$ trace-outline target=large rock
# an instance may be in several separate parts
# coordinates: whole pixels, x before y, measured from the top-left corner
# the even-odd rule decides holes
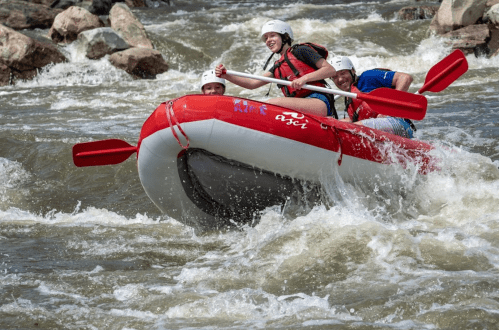
[[[126,5],[131,8],[136,7],[146,7],[146,5],[145,0],[125,0]]]
[[[85,53],[86,57],[92,59],[98,59],[105,56],[105,55],[115,53],[115,52],[130,48],[129,44],[115,31],[109,27],[102,27],[104,28],[99,28],[82,32],[78,36],[78,47],[80,51]]]
[[[147,7],[156,8],[162,6],[166,6],[170,5],[170,1],[168,0],[145,0],[145,3]]]
[[[401,8],[397,14],[398,18],[402,20],[409,20],[428,19],[433,18],[437,12],[440,6],[410,6]]]
[[[442,36],[451,39],[452,49],[461,49],[465,54],[469,54],[473,53],[478,56],[481,55],[487,55],[490,51],[487,44],[490,38],[490,32],[489,27],[485,24],[478,24],[476,25],[472,25],[456,30],[447,33]]]
[[[168,65],[164,60],[160,52],[159,51],[147,48],[132,48],[130,49],[112,54],[109,58],[110,63],[116,67],[124,70],[136,78],[154,79],[156,75],[168,71]]]
[[[462,27],[475,24],[482,16],[484,12],[487,0],[443,0],[437,13],[430,24],[430,29],[439,34],[443,34],[450,31],[458,29]]]
[[[50,7],[52,8],[56,8],[64,10],[67,9],[72,6],[75,6],[82,3],[82,0],[54,0],[50,3]]]
[[[19,0],[0,0],[0,24],[16,30],[29,29],[33,29],[37,28],[44,29],[50,28],[55,18],[62,10],[52,9],[47,6],[40,4],[31,3]]]
[[[93,0],[92,4],[89,9],[89,10],[92,14],[99,15],[108,15],[112,6],[112,0]]]
[[[27,1],[31,3],[37,4],[41,4],[46,6],[50,6],[51,4],[54,0],[25,0],[23,1]]]
[[[64,55],[53,45],[35,40],[0,24],[0,64],[9,67],[13,76],[22,79],[30,79],[37,75],[37,69],[52,63],[58,63],[66,61]]]
[[[105,25],[98,16],[94,15],[84,8],[73,6],[64,11],[58,15],[56,17],[48,35],[55,42],[60,43],[58,42],[70,43],[77,39],[78,34],[84,31],[104,26]]]
[[[109,21],[112,28],[120,33],[120,34],[132,47],[147,48],[153,49],[152,43],[147,36],[144,26],[142,24],[134,15],[130,10],[127,5],[120,3],[116,3],[112,8],[109,15]]]
[[[5,86],[10,84],[11,74],[11,70],[7,65],[0,63],[0,86]]]
[[[499,54],[499,26],[492,26],[494,27],[490,27],[489,26],[491,35],[490,40],[488,43],[489,55],[491,57],[498,56]]]
[[[496,4],[499,4],[499,0],[487,0],[486,5],[486,10],[487,10],[491,7]]]
[[[496,4],[490,8],[485,14],[484,17],[484,21],[494,25],[499,25],[499,4]]]

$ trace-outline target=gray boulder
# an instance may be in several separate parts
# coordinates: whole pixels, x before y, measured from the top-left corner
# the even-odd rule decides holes
[[[494,25],[499,25],[499,4],[495,4],[488,10],[484,16],[484,21]]]
[[[98,59],[103,57],[106,55],[130,48],[130,45],[115,31],[109,27],[103,27],[82,32],[78,36],[78,47],[81,52],[85,53],[86,57],[92,59]]]

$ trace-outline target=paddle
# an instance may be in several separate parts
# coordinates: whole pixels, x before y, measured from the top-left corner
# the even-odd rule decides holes
[[[427,74],[424,85],[419,90],[416,94],[421,94],[426,91],[435,92],[439,92],[447,87],[468,70],[468,64],[463,52],[460,50],[456,50],[432,67]]]
[[[132,154],[137,151],[137,147],[133,146],[122,140],[116,139],[108,139],[99,141],[80,143],[73,146],[73,159],[74,163],[77,167],[94,166],[118,164],[124,161]]]
[[[463,52],[459,49],[454,51],[432,67],[427,74],[424,85],[414,94],[421,94],[426,91],[435,92],[440,92],[446,88],[468,70],[468,64]],[[335,99],[341,96],[336,96]]]
[[[425,97],[420,95],[387,88],[380,88],[368,93],[353,93],[304,84],[301,88],[325,93],[334,94],[362,100],[368,103],[373,110],[378,113],[389,116],[400,117],[418,120],[424,119],[427,107],[427,101]],[[291,85],[290,81],[243,73],[230,70],[226,70],[225,74],[260,80],[287,86]]]

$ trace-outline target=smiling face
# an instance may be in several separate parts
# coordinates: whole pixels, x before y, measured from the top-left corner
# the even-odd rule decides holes
[[[349,92],[353,83],[353,78],[351,73],[350,70],[341,70],[336,72],[338,73],[334,79],[333,77],[333,81],[337,87],[341,90]]]
[[[202,90],[204,95],[224,95],[225,91],[225,87],[221,83],[211,82],[213,83],[208,83],[203,86]]]
[[[274,53],[278,53],[281,48],[283,43],[280,34],[276,32],[268,32],[263,35],[263,38],[267,47]]]

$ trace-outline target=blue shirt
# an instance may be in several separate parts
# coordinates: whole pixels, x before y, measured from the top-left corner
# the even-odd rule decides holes
[[[357,84],[357,88],[364,93],[368,93],[378,88],[385,87],[392,88],[393,78],[395,74],[395,71],[389,71],[374,69],[363,72],[360,76]]]

